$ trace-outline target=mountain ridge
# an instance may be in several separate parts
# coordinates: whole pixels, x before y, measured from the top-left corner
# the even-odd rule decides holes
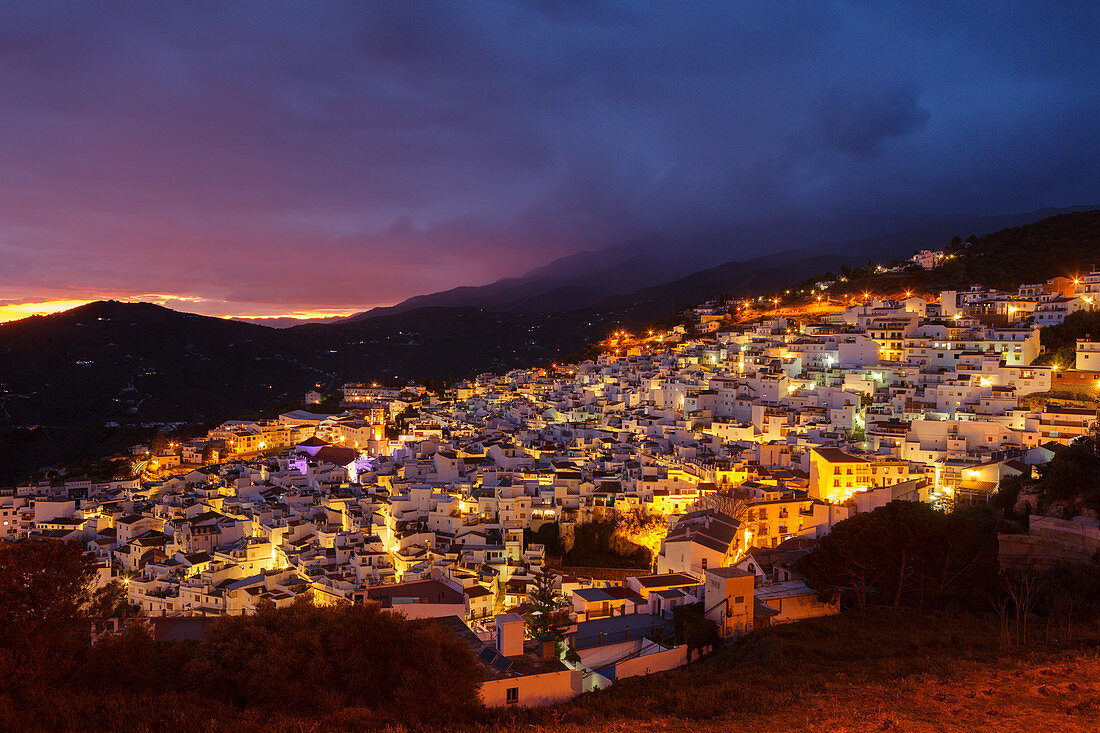
[[[882,261],[904,258],[918,248],[944,246],[952,236],[986,233],[1073,211],[1080,211],[1084,207],[1051,207],[1028,212],[967,217],[947,217],[924,223],[873,236],[816,240],[816,244],[783,247],[756,257],[738,259],[718,256],[716,240],[728,241],[738,233],[713,232],[693,238],[651,236],[597,250],[586,250],[558,258],[515,277],[503,278],[482,286],[460,286],[446,290],[413,296],[391,306],[378,307],[346,317],[344,321],[360,321],[429,306],[467,306],[515,312],[548,311],[601,306],[605,300],[627,300],[630,293],[669,284],[707,270],[757,267],[768,271],[781,263],[793,264],[796,260],[816,258],[824,251],[837,257],[830,267],[863,264],[862,258],[874,257]],[[705,254],[683,255],[693,249],[710,250]],[[751,242],[739,245],[745,250],[757,247]],[[679,251],[670,253],[665,250],[680,245]],[[640,250],[633,257],[631,249]]]

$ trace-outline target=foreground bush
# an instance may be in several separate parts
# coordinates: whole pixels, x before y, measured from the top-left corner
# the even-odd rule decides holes
[[[413,724],[469,714],[479,708],[480,671],[468,645],[444,626],[380,611],[376,606],[316,606],[304,595],[288,608],[278,609],[269,604],[253,614],[221,618],[212,624],[203,641],[157,642],[139,620],[133,620],[123,633],[102,639],[92,647],[89,632],[102,618],[126,616],[130,611],[118,584],[94,591],[95,563],[78,545],[42,540],[0,544],[0,730],[35,728],[70,729],[114,727],[111,710],[145,699],[153,709],[133,710],[134,720],[147,720],[149,728],[190,726],[206,712],[224,720],[228,709],[258,719],[341,715],[378,724]],[[166,700],[188,700],[186,720],[164,706]],[[100,711],[101,722],[82,717],[80,707]],[[11,720],[24,720],[24,724],[9,726]]]
[[[96,561],[76,543],[41,539],[29,539],[16,543],[0,541],[0,689],[17,692],[46,685],[64,684],[80,672],[91,625],[108,617],[129,615],[124,592],[120,584],[113,582],[95,591]]]
[[[997,588],[998,566],[995,521],[989,512],[967,508],[946,514],[924,503],[893,501],[868,513],[858,514],[837,524],[799,563],[799,570],[807,576],[809,584],[826,600],[839,600],[843,608],[863,611],[874,605],[920,609],[960,607],[979,612],[988,611]]]
[[[480,679],[471,650],[448,629],[428,621],[410,621],[372,606],[318,607],[302,601],[285,610],[267,609],[246,617],[226,617],[207,632],[207,639],[183,670],[184,684],[209,696],[240,706],[302,711],[352,707],[364,707],[398,713],[411,719],[431,718],[476,706]]]
[[[101,643],[92,652],[87,674],[80,685],[91,691],[105,688],[127,693],[194,693],[208,701],[245,709],[301,714],[313,714],[354,707],[404,721],[428,720],[477,708],[480,679],[471,650],[448,629],[428,621],[414,621],[370,607],[347,605],[319,607],[303,599],[286,609],[264,608],[254,614],[221,618],[209,628],[205,642],[155,642],[144,627],[136,627]]]

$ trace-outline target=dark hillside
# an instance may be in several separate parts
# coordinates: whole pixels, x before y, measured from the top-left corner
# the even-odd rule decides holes
[[[64,313],[0,324],[0,483],[22,480],[41,466],[89,460],[116,452],[151,435],[160,423],[216,424],[231,418],[254,418],[298,406],[305,391],[316,386],[329,393],[347,381],[405,382],[413,378],[454,379],[558,360],[603,337],[620,323],[634,327],[633,314],[577,311],[552,314],[498,314],[475,308],[427,308],[361,322],[305,326],[285,330],[182,313],[147,303],[96,302]]]
[[[835,293],[858,293],[866,290],[886,294],[908,291],[938,295],[942,290],[963,289],[975,284],[1004,289],[1015,289],[1020,283],[1037,283],[1058,276],[1072,277],[1086,273],[1100,264],[1100,209],[1056,215],[1034,223],[1002,230],[953,246],[947,241],[938,243],[940,248],[948,248],[953,257],[933,270],[910,269],[900,273],[877,274],[865,268],[851,272],[846,283],[839,282],[829,290]],[[812,279],[823,279],[824,271]]]

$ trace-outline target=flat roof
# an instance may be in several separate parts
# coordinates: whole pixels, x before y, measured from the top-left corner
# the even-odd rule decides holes
[[[642,587],[648,589],[673,587],[687,585],[699,585],[702,581],[692,575],[685,573],[668,573],[666,574],[656,574],[644,576],[638,576],[637,580]]]

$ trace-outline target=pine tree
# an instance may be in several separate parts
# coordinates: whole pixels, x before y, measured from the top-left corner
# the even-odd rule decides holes
[[[555,576],[544,568],[534,578],[534,587],[527,593],[532,609],[527,619],[527,630],[529,635],[534,638],[550,636],[559,641],[564,638],[564,630],[568,623],[567,613],[563,606],[563,599],[554,587]]]

